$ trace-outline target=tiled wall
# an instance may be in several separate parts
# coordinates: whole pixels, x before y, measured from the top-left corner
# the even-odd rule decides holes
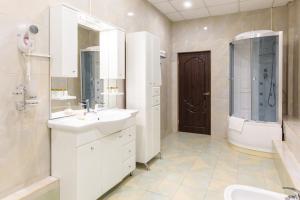
[[[288,38],[289,36],[288,43],[288,115],[293,116],[299,117],[300,111],[300,101],[299,82],[300,72],[299,67],[300,63],[300,49],[299,51],[300,45],[299,41],[300,31],[300,0],[295,0],[289,4],[288,9],[289,7],[288,30]]]
[[[15,108],[15,100],[20,98],[12,95],[14,88],[23,81],[24,61],[18,52],[16,43],[17,27],[21,24],[38,24],[40,31],[37,37],[36,52],[49,54],[49,7],[64,0],[30,0],[24,1],[18,0],[2,1],[0,3],[0,94],[1,98],[0,109],[0,198],[7,194],[43,178],[50,174],[50,137],[47,123],[49,112],[49,60],[41,58],[32,58],[33,80],[37,82],[37,89],[40,102],[38,106],[29,109],[25,112],[18,112]],[[270,10],[265,10],[201,19],[184,22],[171,23],[145,0],[65,0],[63,1],[86,12],[90,12],[98,18],[112,23],[123,28],[128,32],[140,31],[145,30],[160,36],[162,49],[168,51],[168,59],[162,70],[163,83],[161,98],[162,128],[164,135],[168,132],[177,130],[177,52],[212,50],[212,131],[213,135],[224,137],[226,132],[228,111],[228,93],[229,43],[236,34],[243,32],[258,29],[270,29]],[[287,30],[288,7],[280,7],[273,10],[274,30]],[[126,16],[129,11],[136,13],[134,17]],[[203,31],[203,26],[208,26],[208,31]],[[284,35],[286,42],[287,34]],[[174,45],[171,46],[171,39]]]
[[[1,85],[0,90],[1,101],[0,106],[0,198],[5,195],[19,189],[45,177],[50,174],[50,132],[47,126],[47,122],[49,114],[49,60],[42,58],[32,58],[32,79],[36,82],[38,96],[40,103],[35,107],[30,108],[24,112],[15,111],[15,101],[21,98],[11,95],[17,85],[23,82],[24,64],[23,58],[18,52],[16,40],[17,31],[17,27],[22,24],[37,24],[40,30],[37,39],[36,52],[49,54],[49,6],[60,2],[63,0],[10,0],[8,1],[0,1],[0,81]],[[129,32],[145,30],[160,36],[162,43],[162,48],[170,54],[170,43],[171,23],[146,1],[140,0],[65,0],[63,1],[86,12],[89,12],[91,2],[92,14],[100,19],[110,22],[125,29]],[[162,102],[162,125],[166,125],[167,87],[167,70],[168,66],[163,66],[163,73]],[[130,11],[135,12],[135,17],[128,17],[126,13]],[[163,126],[163,131],[166,132],[166,126]]]
[[[254,30],[267,29],[271,29],[271,9],[267,9],[257,11],[240,13],[236,14],[206,18],[188,21],[179,22],[172,24],[172,62],[169,81],[170,88],[169,97],[170,103],[168,108],[170,116],[169,118],[172,125],[173,130],[177,130],[178,112],[178,92],[177,85],[178,81],[177,62],[177,52],[183,52],[202,51],[211,50],[211,111],[212,135],[222,137],[226,137],[226,133],[228,120],[229,110],[229,44],[236,35],[243,32]],[[286,58],[287,28],[288,8],[286,6],[273,9],[273,30],[278,31],[285,31],[284,36],[284,74],[286,70]],[[209,27],[207,31],[203,29],[205,26]],[[285,83],[285,74],[284,76],[284,88],[286,88]],[[286,89],[284,89],[284,94],[286,94]],[[286,102],[284,96],[284,105]]]

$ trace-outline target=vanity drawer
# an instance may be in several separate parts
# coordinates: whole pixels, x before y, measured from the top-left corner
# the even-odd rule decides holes
[[[123,163],[123,168],[122,172],[123,170],[123,175],[124,177],[128,175],[130,173],[135,170],[136,166],[135,157],[132,157],[130,158],[124,162]]]
[[[135,126],[133,126],[129,128],[122,131],[121,136],[120,134],[121,142],[122,144],[126,144],[132,141],[135,141]]]
[[[155,96],[157,97],[152,97],[152,106],[155,106],[160,104],[160,96]]]
[[[160,96],[160,87],[153,87],[152,90],[152,94],[153,98],[155,96]]]
[[[122,150],[123,157],[123,161],[128,160],[129,158],[134,156],[135,154],[135,142],[133,141],[123,146],[123,152]]]

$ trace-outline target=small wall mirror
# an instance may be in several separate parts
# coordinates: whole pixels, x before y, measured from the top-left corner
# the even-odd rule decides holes
[[[77,63],[73,70],[78,73],[73,77],[63,74],[51,74],[51,90],[50,94],[51,100],[51,112],[50,119],[65,117],[74,115],[80,110],[89,108],[92,112],[95,108],[99,110],[110,108],[125,108],[125,32],[116,27],[112,27],[110,24],[98,21],[90,16],[84,16],[85,19],[93,20],[93,23],[84,21],[81,13],[77,11],[80,20],[77,22],[77,26],[72,28],[77,32],[77,37],[73,37],[75,41],[69,41],[76,43],[77,50],[72,49],[71,43],[69,49],[65,45],[62,51],[76,51],[73,56],[65,57],[60,59],[74,59],[67,63]],[[65,30],[61,30],[67,32],[70,27],[65,26]],[[52,41],[50,36],[50,45],[57,44]],[[50,56],[56,60],[55,53]],[[68,67],[63,63],[60,68]],[[56,34],[53,29],[51,33]],[[73,62],[75,58],[77,61]],[[68,52],[65,54],[71,54]]]

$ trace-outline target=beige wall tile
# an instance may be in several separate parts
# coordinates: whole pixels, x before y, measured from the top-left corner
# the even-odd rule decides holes
[[[26,186],[49,175],[50,173],[50,132],[47,126],[47,122],[49,114],[49,60],[41,58],[32,58],[32,78],[36,83],[37,92],[40,104],[23,112],[16,111],[15,106],[15,101],[21,99],[12,95],[15,87],[23,82],[24,64],[24,58],[18,53],[16,36],[18,31],[18,26],[25,24],[37,24],[39,28],[39,33],[36,38],[36,52],[47,54],[49,53],[49,6],[64,2],[85,12],[90,13],[90,3],[91,1],[92,14],[101,19],[112,23],[125,29],[129,32],[145,30],[154,33],[160,37],[162,43],[161,48],[167,51],[170,56],[171,48],[170,44],[171,26],[171,22],[146,1],[138,0],[50,0],[30,0],[24,1],[13,0],[9,1],[0,1],[0,81],[1,85],[0,90],[1,101],[0,108],[0,198],[10,193]],[[164,127],[167,116],[167,77],[169,66],[169,60],[167,60],[163,70],[162,103],[161,107],[162,111],[162,131],[165,136],[167,126]],[[126,13],[130,11],[135,12],[136,17],[128,17]]]
[[[295,0],[288,5],[289,10],[288,15],[288,68],[287,72],[288,98],[287,104],[288,106],[288,115],[293,116],[299,117],[300,109],[300,95],[299,84],[300,78],[299,80],[300,75],[299,64],[300,59],[299,48],[300,42],[299,44],[300,26],[300,0]]]

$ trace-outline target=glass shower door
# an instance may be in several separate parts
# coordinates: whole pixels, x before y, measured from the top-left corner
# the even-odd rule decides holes
[[[231,67],[230,71],[231,87],[231,103],[230,101],[231,107],[231,114],[236,117],[250,120],[251,118],[251,61],[251,41],[248,39],[242,40],[234,41],[231,45]]]
[[[278,48],[278,36],[270,36],[266,37],[256,38],[251,39],[251,66],[252,86],[251,115],[251,119],[255,121],[276,122],[277,120],[277,109],[278,93],[277,95],[278,87],[278,60],[277,62],[278,54],[277,56]]]

